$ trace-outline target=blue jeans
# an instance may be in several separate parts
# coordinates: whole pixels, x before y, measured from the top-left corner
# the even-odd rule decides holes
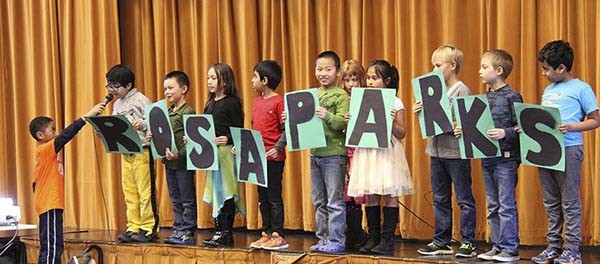
[[[180,169],[175,170],[166,168],[167,187],[172,204],[174,217],[173,229],[179,231],[189,231],[193,233],[197,230],[197,210],[195,186],[195,171]]]
[[[312,200],[316,211],[316,222],[317,226],[316,235],[321,241],[328,242],[335,242],[344,245],[345,241],[346,208],[343,190],[345,173],[347,160],[346,156],[337,155],[335,156],[321,157],[311,156],[311,184],[312,188],[311,193]]]
[[[487,218],[490,228],[493,247],[514,254],[518,253],[519,238],[518,219],[518,215],[516,203],[516,195],[515,190],[518,180],[518,174],[519,161],[500,158],[488,158],[482,160],[483,175],[484,179],[488,212]]]
[[[452,184],[454,184],[457,202],[461,211],[460,231],[462,238],[462,243],[474,243],[474,232],[476,224],[476,213],[475,202],[471,187],[471,171],[470,160],[454,159],[431,157],[430,172],[431,170],[431,183],[434,199],[435,234],[433,240],[436,245],[443,246],[449,244],[452,238]]]
[[[539,168],[539,176],[542,189],[543,203],[547,214],[548,222],[548,227],[547,240],[550,247],[562,248],[563,241],[562,237],[563,223],[565,226],[565,237],[566,243],[565,248],[578,252],[581,238],[582,208],[580,194],[581,171],[583,158],[583,145],[566,147],[565,154],[565,172],[547,169],[543,168]]]

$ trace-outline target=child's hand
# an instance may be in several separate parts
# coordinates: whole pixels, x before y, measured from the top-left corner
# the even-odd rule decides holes
[[[396,109],[392,109],[391,112],[392,121],[394,118],[395,120],[396,115],[398,111]]]
[[[95,116],[99,115],[100,113],[104,111],[105,107],[103,103],[100,103],[91,108],[85,115],[84,113],[84,117]]]
[[[152,139],[152,133],[149,131],[147,131],[146,134],[146,140],[149,141]]]
[[[237,153],[237,151],[235,147],[236,146],[232,147],[231,153],[233,154],[231,155],[236,155]]]
[[[266,152],[266,157],[276,158],[277,157],[279,153],[278,152],[275,148],[274,148],[270,149],[270,150]]]
[[[413,112],[415,113],[419,113],[422,109],[422,102],[420,101],[416,101],[414,105],[413,106]]]
[[[487,136],[492,139],[499,140],[505,137],[505,133],[504,129],[494,128],[487,131]]]
[[[346,115],[344,116],[344,120],[345,122],[349,122],[350,116],[350,112],[346,113]]]
[[[461,137],[462,133],[462,128],[460,126],[456,126],[453,131],[455,137],[457,138]]]
[[[228,141],[228,138],[225,136],[219,136],[214,139],[214,142],[218,145],[226,145]]]
[[[561,124],[560,126],[559,124],[558,130],[562,133],[564,134],[568,132],[568,124]]]
[[[515,126],[514,129],[517,134],[521,133],[521,130],[519,126]]]
[[[187,137],[185,136],[183,136],[182,140],[183,138],[183,144],[186,145],[187,143]]]
[[[140,130],[142,125],[141,126],[141,122],[138,120],[134,120],[132,123],[133,128],[137,130]]]
[[[172,153],[169,148],[166,148],[165,152],[165,156],[167,160],[174,160],[178,159],[178,153]]]
[[[321,119],[325,119],[326,118],[328,113],[327,109],[324,108],[319,106],[318,108],[317,106],[316,112],[317,116]]]
[[[281,118],[283,122],[285,122],[287,118],[287,114],[286,111],[282,111]]]

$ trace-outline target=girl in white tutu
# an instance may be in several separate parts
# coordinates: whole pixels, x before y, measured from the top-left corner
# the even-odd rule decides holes
[[[399,196],[414,194],[414,187],[401,139],[405,137],[405,127],[404,106],[400,99],[396,97],[394,103],[391,145],[388,149],[366,148],[357,148],[354,154],[350,180],[348,188],[348,196],[357,197],[367,195],[367,204],[365,208],[368,225],[369,240],[366,245],[360,248],[360,252],[367,254],[371,253],[389,255],[393,255],[393,237],[398,221],[399,214],[398,201]],[[371,62],[367,71],[367,87],[397,89],[399,78],[397,69],[384,60],[376,60]],[[381,210],[380,201],[383,199],[385,203],[383,210],[384,220],[382,229],[380,220]]]

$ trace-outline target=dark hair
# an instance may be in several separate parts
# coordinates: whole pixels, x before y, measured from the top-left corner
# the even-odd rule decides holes
[[[373,67],[378,76],[381,77],[388,88],[394,88],[397,92],[398,90],[399,76],[397,68],[388,62],[384,60],[372,60],[368,67]],[[386,79],[390,78],[389,83],[386,83]]]
[[[321,58],[329,58],[333,60],[335,65],[336,69],[340,70],[340,59],[336,52],[327,50],[329,51],[324,51],[318,54],[320,55],[317,56],[317,60]]]
[[[126,66],[121,64],[117,64],[112,67],[106,74],[106,78],[107,82],[112,83],[117,83],[123,86],[127,86],[127,84],[132,83],[131,88],[135,88],[135,76],[132,70],[130,69]]]
[[[511,55],[507,51],[499,49],[492,49],[494,50],[489,50],[484,53],[483,57],[490,56],[491,61],[494,68],[501,67],[503,68],[503,73],[500,77],[504,80],[506,80],[512,71],[513,67],[513,60]]]
[[[36,133],[42,131],[53,121],[51,118],[44,116],[40,116],[33,118],[30,122],[29,127],[29,131],[32,137],[37,141],[39,140],[36,135]]]
[[[266,77],[268,81],[267,85],[270,89],[275,90],[279,84],[281,80],[282,72],[281,66],[277,62],[273,60],[265,60],[261,61],[255,65],[253,70],[257,72],[261,80]]]
[[[224,85],[224,95],[230,96],[234,96],[236,98],[241,102],[241,99],[238,92],[233,71],[231,67],[227,64],[223,63],[215,63],[210,68],[214,69],[216,75],[218,79],[218,86]],[[209,93],[207,100],[205,104],[205,110],[213,103],[214,103],[214,99],[216,95],[215,93]]]
[[[568,72],[571,71],[574,59],[574,53],[573,49],[568,42],[561,40],[557,40],[547,43],[538,53],[538,61],[542,63],[546,62],[555,70],[562,64],[566,66]]]
[[[169,73],[165,75],[164,80],[174,78],[175,80],[179,85],[180,86],[187,86],[188,89],[186,90],[184,94],[188,94],[187,93],[189,90],[190,86],[190,82],[188,77],[186,73],[182,71],[176,71],[178,70],[170,72]]]

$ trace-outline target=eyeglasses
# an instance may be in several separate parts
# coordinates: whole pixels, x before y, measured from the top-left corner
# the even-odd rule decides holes
[[[118,89],[119,88],[123,86],[119,83],[107,83],[105,86],[105,88],[109,90],[113,90],[113,91]]]

